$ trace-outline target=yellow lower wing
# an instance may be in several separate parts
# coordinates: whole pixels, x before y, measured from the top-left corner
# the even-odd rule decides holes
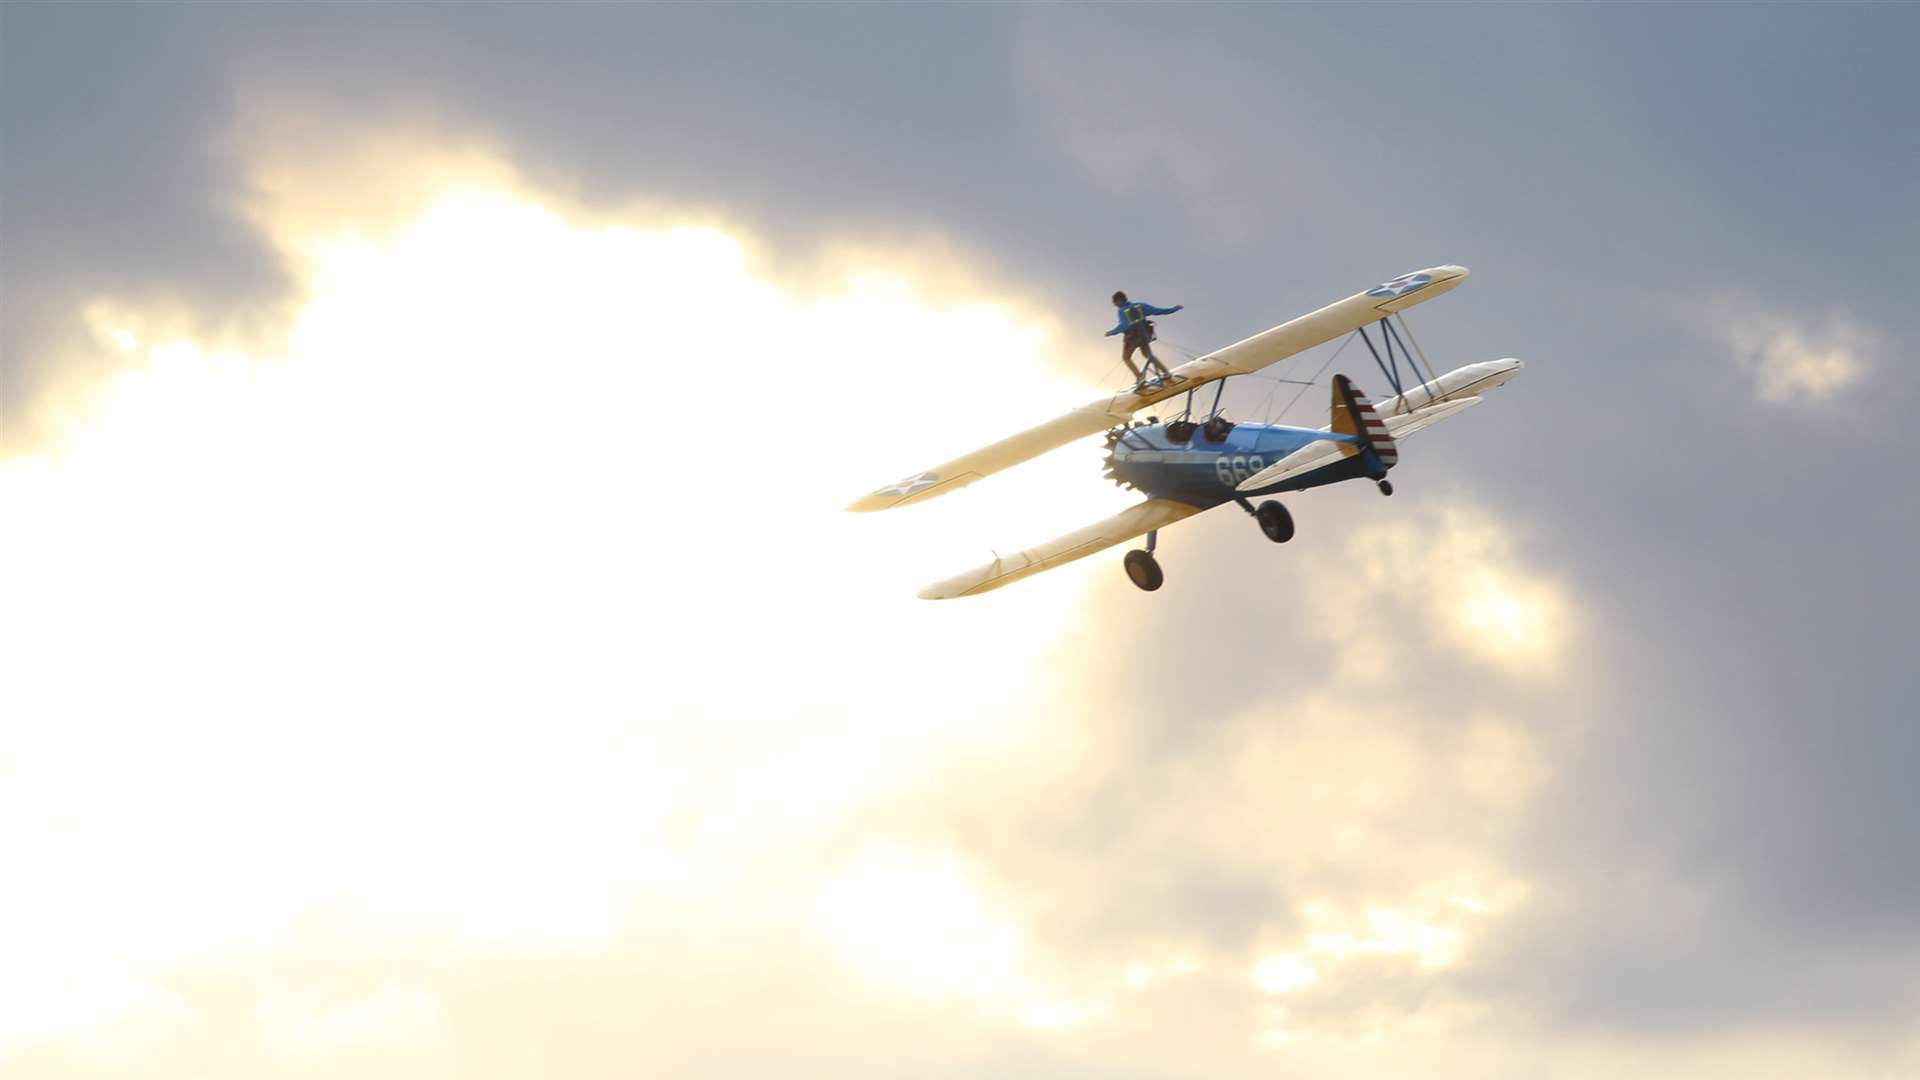
[[[1201,512],[1200,508],[1168,499],[1151,499],[1106,519],[1035,547],[994,561],[924,588],[918,595],[925,599],[946,599],[982,593],[1111,547]]]

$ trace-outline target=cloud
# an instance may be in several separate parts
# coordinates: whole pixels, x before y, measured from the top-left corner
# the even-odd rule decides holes
[[[1862,1074],[1911,1060],[1911,851],[1901,636],[1900,519],[1845,479],[1849,445],[1813,448],[1802,514],[1779,513],[1778,440],[1723,440],[1728,463],[1676,461],[1666,443],[1593,452],[1630,388],[1677,361],[1618,330],[1637,295],[1563,269],[1569,252],[1656,275],[1677,260],[1676,217],[1587,181],[1627,119],[1586,109],[1622,84],[1563,74],[1569,56],[1473,28],[1393,81],[1428,88],[1422,110],[1381,110],[1374,27],[1353,48],[1292,16],[1236,55],[1195,34],[1156,36],[1152,54],[1180,78],[1139,80],[1102,35],[1065,21],[1022,47],[1015,105],[1042,120],[1018,149],[929,134],[928,114],[1006,136],[971,68],[999,75],[994,34],[963,31],[880,49],[868,14],[762,26],[781,78],[828,94],[771,95],[751,49],[713,59],[740,27],[580,24],[506,12],[491,46],[440,56],[445,29],[410,15],[398,34],[264,20],[227,47],[297,84],[288,55],[386,109],[398,69],[432,83],[463,131],[499,122],[500,138],[366,137],[366,104],[302,109],[254,89],[238,112],[242,169],[163,174],[151,205],[107,184],[71,206],[181,207],[186,245],[123,229],[162,256],[145,283],[238,265],[247,281],[154,291],[95,280],[41,308],[95,368],[69,371],[35,441],[0,466],[6,534],[8,709],[34,718],[0,731],[0,844],[31,885],[0,898],[5,1070],[20,1073],[572,1075],[607,1071],[1122,1075],[1351,1075],[1675,1072]],[[1170,588],[1146,599],[1097,558],[968,605],[920,605],[916,585],[1109,510],[1092,462],[1069,450],[952,499],[876,520],[837,514],[849,495],[1047,414],[1113,361],[1087,328],[1056,325],[1026,265],[1164,251],[1236,321],[1303,311],[1349,259],[1374,281],[1390,235],[1411,247],[1473,240],[1494,263],[1447,318],[1538,347],[1525,406],[1422,445],[1406,470],[1497,460],[1471,487],[1408,483],[1393,501],[1337,488],[1300,498],[1301,538],[1275,550],[1229,511],[1162,537]],[[735,221],[828,222],[905,208],[971,239],[908,249],[883,231],[837,250]],[[155,132],[158,159],[224,128],[219,104]],[[936,55],[951,69],[949,97],[916,96],[886,76]],[[228,301],[265,292],[292,300],[246,332],[227,325]],[[1339,231],[1323,243],[1259,241],[1276,217]],[[62,205],[71,165],[48,165],[36,210]],[[1700,176],[1724,215],[1749,213],[1724,175]],[[1476,81],[1465,55],[1541,58]],[[1523,158],[1473,139],[1493,130],[1532,138]],[[87,174],[144,180],[150,155]],[[1637,167],[1685,159],[1640,138]],[[127,97],[166,96],[130,63]],[[1171,190],[1180,214],[1141,213],[1141,201]],[[1147,138],[1108,137],[1133,106]],[[980,247],[1022,267],[979,274]],[[1068,145],[1071,180],[1044,168]]]
[[[109,294],[175,321],[200,338],[249,336],[286,315],[280,305],[289,283],[260,237],[232,211],[243,181],[235,159],[215,136],[229,118],[230,97],[209,35],[196,32],[191,13],[140,6],[18,6],[7,9],[0,47],[0,140],[5,152],[5,183],[0,185],[0,285],[0,445],[20,447],[46,433],[47,413],[60,411],[59,384],[111,374],[121,357],[90,348],[85,329],[74,316],[92,298]]]
[[[1015,39],[1015,73],[1043,123],[1070,161],[1094,182],[1131,204],[1163,202],[1202,230],[1209,245],[1238,247],[1252,243],[1280,207],[1325,197],[1324,179],[1297,149],[1309,143],[1314,121],[1296,109],[1265,115],[1263,137],[1249,140],[1248,112],[1287,94],[1274,80],[1287,80],[1215,36],[1163,25],[1153,31],[1154,61],[1182,74],[1143,88],[1140,53],[1087,34],[1083,22],[1069,14],[1036,8],[1022,13]],[[1276,201],[1274,191],[1288,191],[1290,198]],[[1277,137],[1275,128],[1294,137]]]
[[[1867,359],[1875,337],[1849,317],[1833,313],[1818,325],[1772,316],[1755,316],[1726,320],[1725,342],[1734,350],[1736,362],[1753,381],[1756,395],[1770,404],[1826,401],[1857,386],[1871,369]]]
[[[1368,611],[1362,620],[1376,623],[1381,617],[1423,617],[1442,641],[1482,659],[1516,670],[1549,671],[1559,663],[1571,632],[1573,614],[1565,586],[1519,568],[1513,526],[1468,507],[1444,506],[1361,531],[1354,539],[1354,569],[1375,591],[1373,605],[1328,602],[1328,618],[1338,618],[1337,612]]]
[[[1040,317],[965,293],[948,267],[932,299],[912,263],[774,273],[747,240],[707,225],[577,223],[497,168],[458,175],[399,157],[391,173],[440,177],[354,215],[329,186],[262,186],[254,218],[300,274],[298,312],[269,355],[201,341],[134,302],[103,298],[88,314],[96,345],[129,357],[43,447],[0,464],[0,493],[28,525],[7,536],[3,646],[20,666],[8,698],[32,722],[6,731],[8,845],[31,888],[8,893],[7,1060],[46,1075],[140,1059],[199,1074],[289,1067],[465,1071],[521,965],[557,990],[486,1067],[540,1072],[556,1045],[659,1062],[720,1052],[724,1014],[845,994],[835,1023],[899,1021],[909,1031],[963,1013],[962,1057],[1093,1031],[1156,1042],[1192,1008],[1217,1008],[1223,1063],[1257,1060],[1267,1044],[1405,1028],[1415,995],[1429,994],[1526,891],[1513,865],[1443,834],[1491,828],[1535,796],[1545,765],[1523,723],[1489,710],[1429,729],[1417,697],[1379,681],[1355,723],[1348,686],[1433,639],[1492,679],[1509,677],[1462,616],[1479,596],[1552,594],[1516,565],[1425,599],[1385,565],[1346,584],[1302,570],[1304,651],[1334,658],[1315,679],[1236,700],[1217,728],[1174,749],[1106,663],[1144,646],[1082,647],[1126,587],[1097,559],[982,603],[927,605],[911,587],[985,547],[1099,516],[1116,498],[1072,452],[971,494],[882,519],[840,514],[848,494],[1026,419],[1027,401],[1074,400],[1091,389],[1055,368],[1060,331]],[[1429,581],[1515,558],[1484,515],[1465,510],[1343,540]],[[683,1011],[678,993],[709,1003],[689,1030],[656,1046],[642,1037]],[[1537,619],[1515,623],[1549,673],[1564,644]],[[985,400],[953,392],[958,371],[1029,392]],[[568,1020],[610,986],[634,1003],[632,1013]],[[1277,955],[1312,967],[1274,1013]],[[1377,628],[1332,617],[1359,601],[1396,616]],[[845,1048],[794,1033],[795,1052],[844,1063]],[[1456,808],[1411,827],[1419,804]]]
[[[1200,519],[1167,553],[1183,602],[1141,611],[1138,594],[1107,566],[1089,600],[1086,647],[1052,656],[1057,682],[1030,707],[1020,740],[952,758],[933,780],[870,811],[865,825],[908,844],[943,844],[965,852],[1023,932],[1027,969],[1081,1009],[1088,1046],[1128,1042],[1134,1061],[1154,1070],[1187,1071],[1159,1037],[1208,1014],[1217,1067],[1232,1071],[1354,1040],[1459,1039],[1486,1016],[1456,982],[1530,899],[1530,870],[1505,855],[1553,773],[1559,726],[1542,723],[1527,683],[1565,690],[1562,662],[1579,637],[1573,624],[1558,625],[1518,668],[1457,626],[1456,607],[1488,585],[1478,577],[1435,591],[1450,574],[1499,562],[1503,588],[1564,598],[1566,586],[1540,573],[1484,512],[1458,505],[1446,512],[1322,534],[1323,551],[1281,557],[1238,516]],[[1212,627],[1265,627],[1247,649],[1193,651]],[[1475,707],[1460,688],[1495,684],[1510,711]],[[1372,558],[1403,560],[1397,573],[1327,573]],[[1235,602],[1266,605],[1264,621],[1236,609]]]
[[[6,536],[4,647],[23,675],[10,684],[7,741],[9,848],[35,885],[7,897],[9,1043],[97,1014],[102,993],[131,1007],[155,973],[279,936],[302,911],[335,903],[381,927],[442,926],[469,939],[577,947],[615,933],[635,892],[712,895],[750,854],[821,828],[864,796],[905,784],[936,744],[991,735],[992,725],[953,730],[954,716],[992,716],[988,702],[1036,677],[1031,657],[1063,631],[1076,578],[1026,594],[1021,629],[980,637],[984,609],[937,615],[912,588],[948,565],[971,562],[994,526],[1092,510],[1014,485],[998,510],[975,503],[878,524],[838,513],[850,496],[939,453],[957,431],[1019,424],[1021,405],[956,398],[954,372],[1023,383],[1064,399],[1088,392],[1048,366],[1052,328],[998,305],[951,293],[931,303],[897,270],[876,267],[813,289],[764,276],[740,242],[706,227],[582,227],[514,193],[468,187],[437,194],[393,232],[340,221],[273,241],[304,250],[303,302],[278,355],[252,355],[178,336],[130,302],[96,308],[97,347],[130,353],[130,369],[101,386],[52,441],[0,464],[0,491],[23,525]],[[927,677],[953,681],[938,711],[915,708]],[[869,417],[905,406],[924,422],[877,432]],[[38,983],[72,981],[78,1000],[48,1006]]]

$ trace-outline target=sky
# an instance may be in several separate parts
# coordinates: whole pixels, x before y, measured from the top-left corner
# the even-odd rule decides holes
[[[1028,1076],[1896,1077],[1920,1071],[1920,759],[1919,488],[1906,475],[1920,382],[1905,361],[1920,327],[1898,271],[1920,241],[1919,14],[1909,5],[8,5],[0,21],[0,1077]],[[941,500],[876,516],[840,512],[859,493],[1054,414],[1117,382],[1109,292],[1187,307],[1160,325],[1173,356],[1205,352],[1409,270],[1446,262],[1474,277],[1409,319],[1438,368],[1515,355],[1528,367],[1481,408],[1406,447],[1390,500],[1352,484],[1290,497],[1299,537],[1277,549],[1237,514],[1200,515],[1159,538],[1165,588],[1135,591],[1111,551],[973,600],[925,603],[918,587],[1126,506],[1083,443]],[[1230,414],[1319,425],[1321,390],[1291,408],[1251,378],[1226,391]],[[1280,372],[1310,377],[1334,344]]]

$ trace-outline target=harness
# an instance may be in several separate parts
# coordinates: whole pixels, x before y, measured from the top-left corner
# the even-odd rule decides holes
[[[1128,340],[1136,342],[1151,342],[1157,338],[1153,322],[1147,319],[1143,304],[1131,303],[1122,308],[1122,315],[1127,327],[1125,336]]]

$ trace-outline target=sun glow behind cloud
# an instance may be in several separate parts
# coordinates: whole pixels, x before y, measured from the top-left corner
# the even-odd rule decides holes
[[[957,994],[980,996],[1006,995],[1023,989],[1017,984],[1021,945],[1019,931],[989,910],[979,888],[952,859],[899,850],[875,850],[864,853],[826,885],[821,894],[815,923],[865,974],[884,983],[929,996]]]
[[[1467,506],[1445,506],[1366,530],[1354,540],[1361,557],[1358,568],[1384,601],[1405,605],[1424,618],[1440,642],[1513,672],[1548,674],[1556,670],[1566,641],[1577,623],[1563,586],[1521,564],[1510,528]]]
[[[1057,463],[983,501],[964,495],[893,521],[840,514],[848,498],[930,460],[953,438],[989,436],[1027,418],[965,388],[1014,381],[1045,401],[1087,392],[1049,367],[1047,328],[997,305],[928,302],[897,272],[878,268],[805,287],[761,275],[740,243],[715,229],[583,227],[514,194],[467,189],[441,196],[395,235],[282,236],[308,255],[308,294],[281,355],[251,356],[182,338],[143,338],[166,320],[100,303],[89,314],[101,344],[137,359],[51,447],[0,464],[0,496],[15,517],[5,542],[10,712],[35,722],[8,727],[9,847],[42,877],[6,900],[9,1038],[92,1011],[44,986],[135,986],[139,973],[269,937],[310,904],[335,902],[399,928],[431,922],[480,939],[589,943],[615,932],[635,891],[696,897],[733,884],[743,860],[808,834],[866,796],[908,784],[933,745],[995,738],[996,700],[1039,677],[1035,658],[1069,626],[1078,573],[999,604],[982,639],[984,608],[934,611],[911,588],[1040,529],[1100,512],[1116,493],[1086,484],[1049,488]],[[104,898],[139,892],[132,911]]]
[[[1496,861],[1417,857],[1366,897],[1334,897],[1253,954],[1224,954],[1192,926],[1152,924],[1092,962],[1036,932],[1038,887],[995,845],[959,847],[932,828],[875,824],[874,807],[980,804],[965,768],[986,762],[993,798],[1018,819],[1124,750],[1086,699],[1070,641],[1111,629],[1086,624],[1088,582],[1112,564],[1092,559],[977,602],[934,605],[912,598],[926,580],[1110,512],[1130,498],[1096,482],[1092,451],[1064,451],[970,491],[897,514],[844,515],[848,498],[1091,393],[1055,363],[1076,353],[1046,319],[977,298],[953,266],[852,260],[775,274],[742,237],[714,226],[577,219],[484,169],[485,182],[398,185],[421,201],[407,214],[382,190],[363,220],[337,184],[274,186],[255,216],[300,273],[306,292],[279,348],[265,350],[187,336],[179,319],[101,299],[85,315],[101,345],[136,361],[39,452],[0,463],[0,497],[27,526],[8,531],[0,646],[18,663],[8,702],[35,723],[6,728],[0,831],[35,885],[0,898],[0,1050],[132,1013],[163,1029],[208,1009],[169,973],[270,955],[321,970],[336,937],[379,955],[431,939],[452,957],[637,955],[663,988],[697,968],[711,980],[763,958],[1012,1029],[1064,1033],[1125,1025],[1140,1007],[1218,980],[1299,999],[1350,984],[1373,964],[1447,967],[1486,914],[1430,897],[1439,886],[1480,899],[1505,887]],[[1490,717],[1471,730],[1505,756],[1456,779],[1402,732],[1351,723],[1330,686],[1291,690],[1288,727],[1180,796],[1215,820],[1181,846],[1234,866],[1265,842],[1275,814],[1336,822],[1292,857],[1350,873],[1392,841],[1381,832],[1434,778],[1507,811],[1538,772],[1526,734]],[[1407,572],[1455,580],[1427,609],[1449,640],[1490,664],[1517,653],[1549,669],[1564,631],[1549,586],[1509,566],[1497,529],[1479,518],[1419,522],[1357,548],[1403,545]],[[268,992],[243,1020],[278,1060],[443,1061],[454,991],[356,979]],[[1120,869],[1068,853],[1098,898]],[[1384,578],[1367,584],[1383,598],[1409,591]]]

